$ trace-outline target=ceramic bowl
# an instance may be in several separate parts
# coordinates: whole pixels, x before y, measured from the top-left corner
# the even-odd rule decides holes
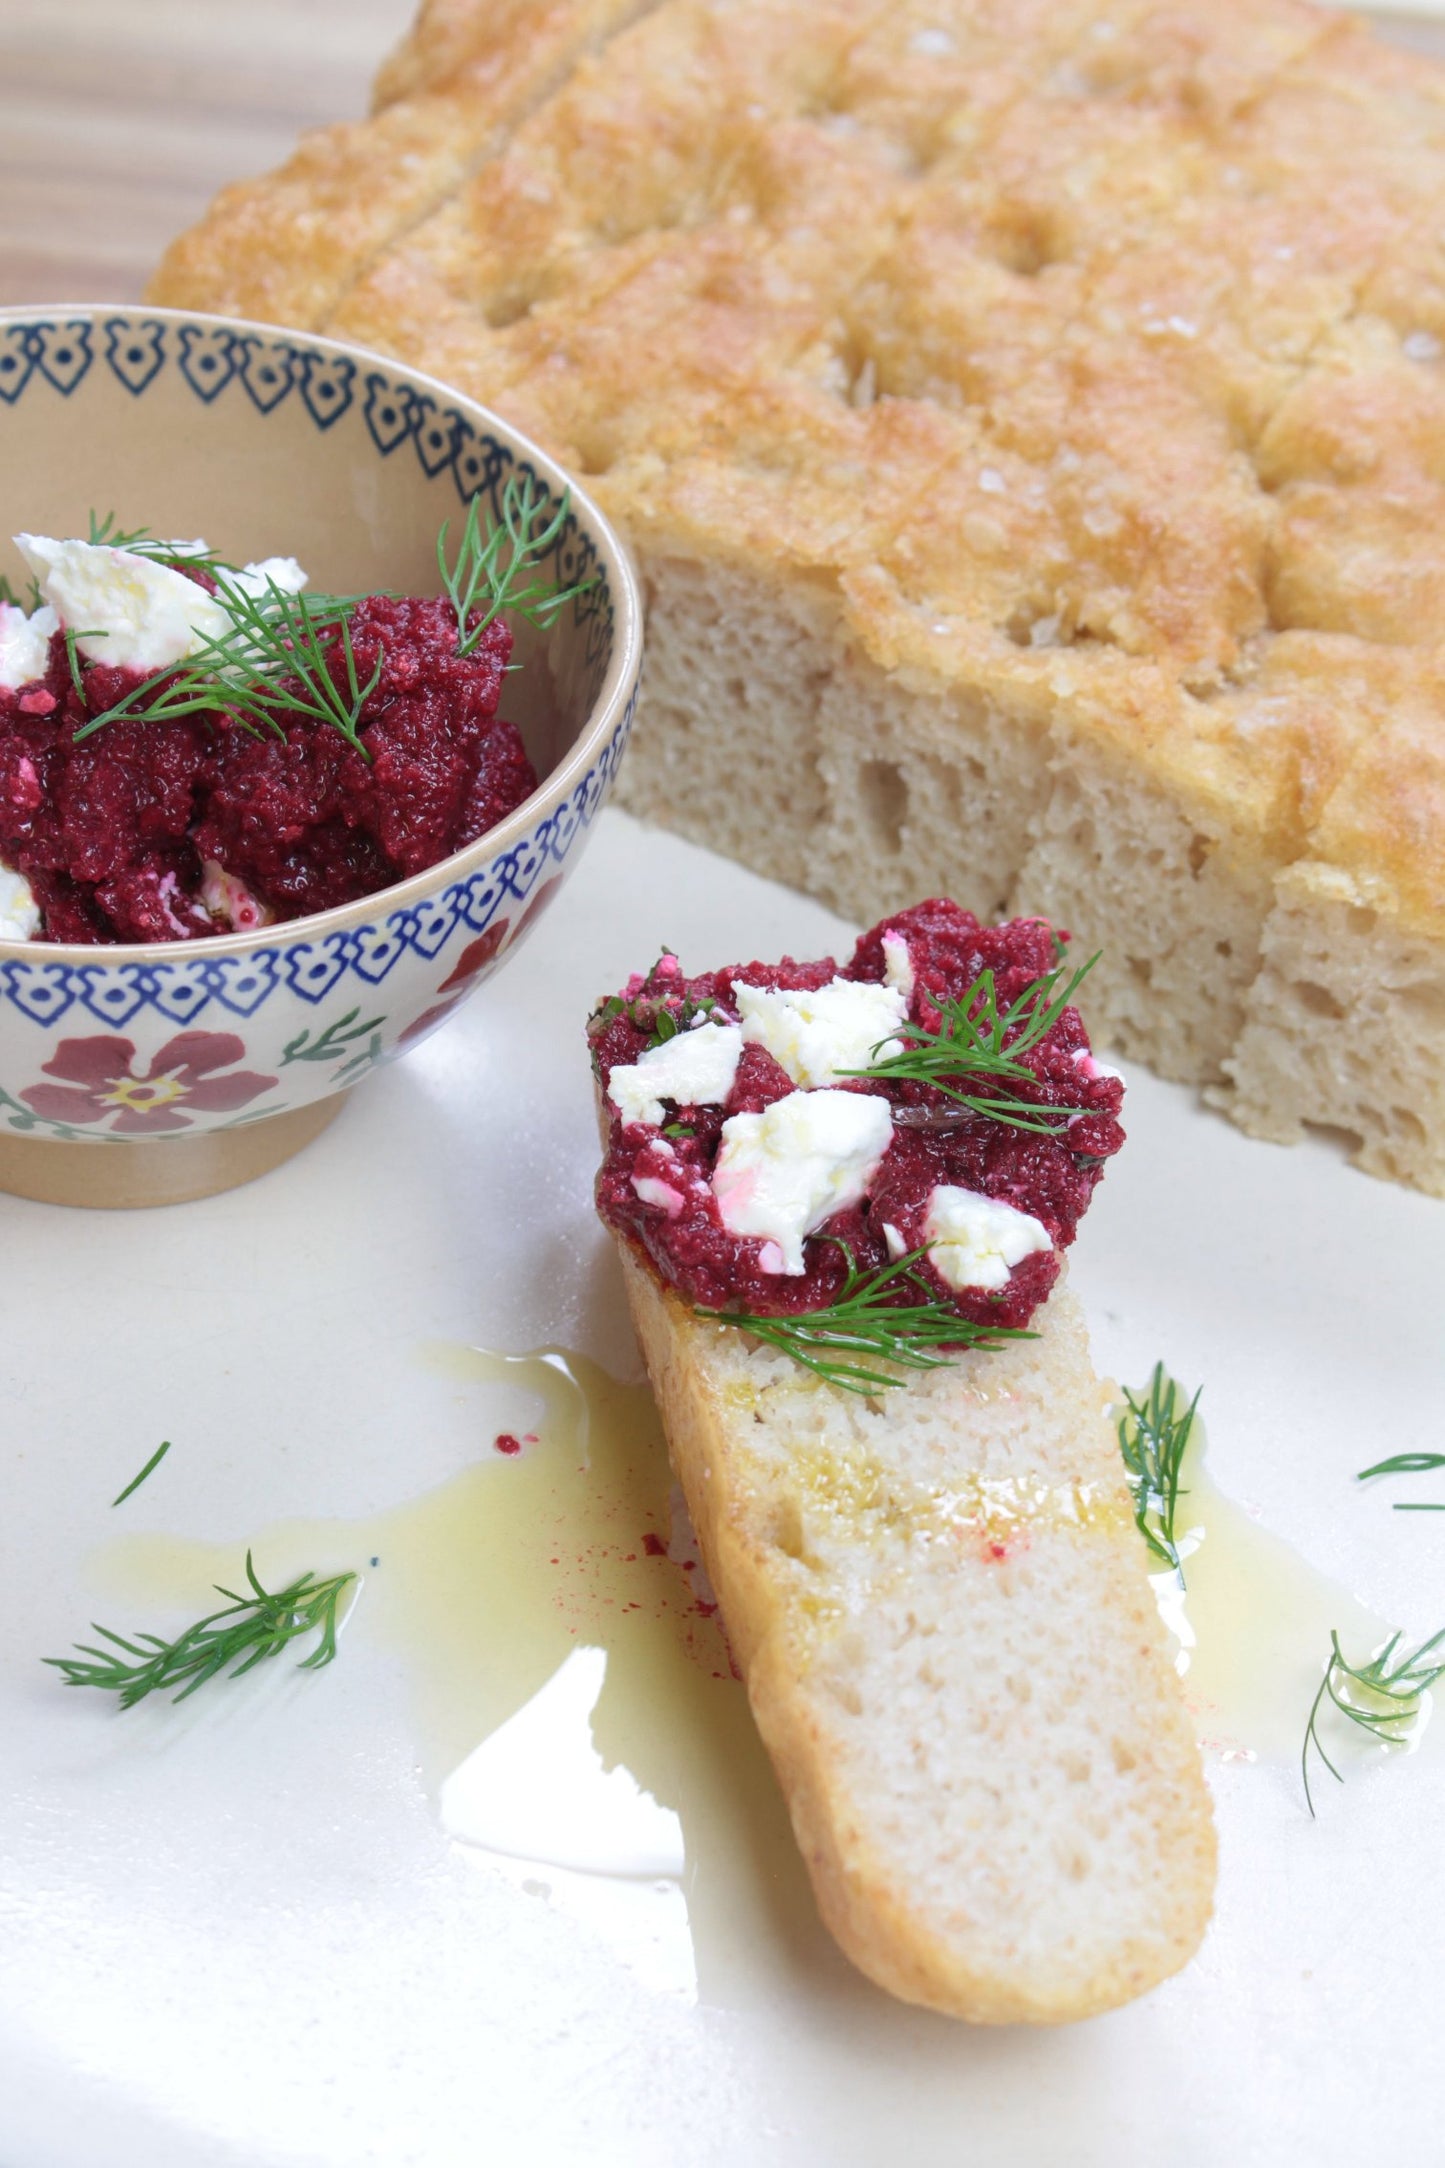
[[[0,474],[4,475],[0,568],[19,588],[25,571],[8,537],[18,531],[85,536],[90,511],[167,535],[201,535],[235,561],[293,554],[321,591],[439,593],[435,537],[476,492],[492,515],[514,470],[540,479],[555,501],[571,487],[571,515],[554,551],[558,579],[595,578],[546,634],[521,624],[502,710],[518,725],[542,783],[520,808],[476,842],[422,874],[348,906],[250,933],[191,942],[103,947],[0,941],[0,1188],[47,1201],[100,1205],[172,1203],[232,1186],[280,1163],[321,1129],[368,1071],[403,1054],[507,960],[572,871],[625,748],[640,675],[640,610],[634,581],[616,538],[594,506],[539,449],[481,406],[384,357],[313,336],[170,310],[81,306],[0,313]]]

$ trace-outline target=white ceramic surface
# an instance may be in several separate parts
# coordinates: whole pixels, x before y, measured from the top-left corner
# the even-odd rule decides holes
[[[1287,1767],[1213,1767],[1222,1853],[1217,1917],[1199,1959],[1149,2000],[1072,2031],[974,2033],[890,2003],[836,1957],[777,1850],[728,1839],[734,1790],[757,1773],[738,1732],[712,1760],[707,1796],[645,1799],[629,1774],[605,1774],[586,1729],[600,1655],[562,1642],[525,1713],[478,1758],[490,1666],[476,1657],[476,1735],[453,1731],[450,1786],[425,1714],[429,1681],[384,1633],[375,1586],[364,1591],[335,1667],[315,1677],[283,1672],[123,1718],[39,1668],[93,1618],[145,1620],[115,1595],[116,1543],[144,1531],[241,1548],[276,1521],[383,1516],[488,1457],[495,1432],[543,1427],[528,1395],[435,1356],[436,1343],[519,1351],[556,1341],[636,1375],[614,1262],[587,1200],[596,1149],[581,1024],[590,998],[672,941],[690,962],[827,949],[848,934],[819,907],[608,812],[587,861],[519,965],[404,1065],[382,1073],[304,1157],[246,1190],[138,1218],[71,1214],[0,1197],[7,1288],[0,1388],[0,2150],[4,2168],[469,2168],[481,2163],[831,2168],[1059,2163],[1075,2168],[1437,2165],[1441,2159],[1437,1961],[1445,1936],[1445,1759],[1425,1752],[1331,1787],[1312,1825]],[[1266,1523],[1412,1633],[1445,1623],[1445,1527],[1351,1484],[1369,1458],[1441,1441],[1445,1205],[1363,1179],[1322,1150],[1255,1146],[1173,1088],[1134,1075],[1126,1117],[1132,1140],[1101,1189],[1075,1258],[1102,1366],[1140,1380],[1158,1354],[1205,1387],[1213,1474]],[[645,1850],[637,1902],[655,1902],[645,1949],[615,1912],[585,1914],[588,1849],[614,1812]],[[575,1734],[538,1797],[507,1776],[547,1714]],[[163,1435],[176,1442],[159,1472],[117,1513],[107,1503]],[[532,1842],[573,1866],[544,1882],[503,1856]],[[522,1827],[485,1854],[465,1834],[476,1811]],[[719,1727],[734,1724],[736,1688],[710,1685]],[[515,1654],[498,1625],[497,1674]]]

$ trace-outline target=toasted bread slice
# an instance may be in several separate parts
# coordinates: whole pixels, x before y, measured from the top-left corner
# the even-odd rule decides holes
[[[1212,1819],[1197,1750],[1172,1671],[1079,1310],[1062,1287],[1037,1317],[1038,1338],[960,1359],[870,1400],[834,1387],[732,1328],[700,1321],[625,1242],[620,1244],[631,1311],[702,1550],[827,1926],[859,1969],[899,1998],[978,2023],[1062,2022],[1100,2013],[1148,1990],[1189,1960],[1209,1919],[1215,1860]]]

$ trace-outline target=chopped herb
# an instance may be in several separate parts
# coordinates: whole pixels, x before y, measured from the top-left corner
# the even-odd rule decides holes
[[[91,546],[106,546],[120,549],[172,566],[191,566],[211,572],[237,572],[240,568],[211,551],[180,548],[172,541],[156,537],[151,529],[144,527],[124,531],[116,526],[116,513],[110,511],[101,520],[92,508],[89,514],[89,542]]]
[[[1139,1399],[1125,1389],[1126,1408],[1117,1425],[1120,1448],[1133,1498],[1135,1523],[1151,1551],[1184,1579],[1175,1537],[1175,1520],[1180,1490],[1180,1475],[1202,1388],[1184,1406],[1182,1388],[1167,1373],[1162,1363],[1156,1363],[1146,1395]]]
[[[675,1010],[667,1005],[668,997],[663,997],[653,1013],[648,1047],[659,1046],[689,1029],[700,1019],[708,1019],[717,1005],[715,998],[707,996],[695,1001],[690,997],[684,997],[679,1008]]]
[[[28,582],[27,598],[23,601],[9,580],[4,575],[0,575],[0,602],[31,614],[40,607],[43,600],[38,580],[32,577]]]
[[[894,1082],[917,1082],[933,1087],[966,1111],[1025,1130],[1054,1136],[1082,1108],[1033,1105],[1018,1098],[1018,1087],[1035,1085],[1039,1080],[1021,1057],[1038,1045],[1051,1030],[1098,959],[1097,954],[1067,976],[1061,967],[1032,982],[1012,1003],[1000,1011],[994,971],[986,968],[962,996],[939,1003],[942,1028],[936,1033],[914,1023],[901,1028],[911,1042],[895,1055],[878,1058],[888,1039],[877,1043],[869,1067],[838,1074]],[[991,1081],[1003,1089],[980,1092],[975,1085]]]
[[[819,1310],[784,1316],[763,1316],[741,1311],[696,1308],[694,1314],[703,1320],[734,1326],[784,1353],[832,1385],[864,1395],[896,1386],[904,1380],[847,1358],[859,1356],[870,1362],[888,1361],[910,1371],[942,1368],[953,1358],[939,1349],[993,1348],[1006,1341],[1037,1338],[1031,1331],[975,1325],[936,1297],[915,1269],[927,1253],[920,1249],[888,1265],[860,1272],[848,1244],[838,1241],[849,1266],[845,1285],[834,1302]],[[908,1304],[896,1299],[906,1289],[923,1298]]]
[[[148,675],[117,702],[75,731],[78,743],[125,715],[160,721],[224,709],[258,735],[267,729],[284,738],[283,714],[331,724],[362,757],[369,757],[359,734],[361,711],[380,680],[385,658],[381,654],[364,686],[359,680],[348,622],[358,597],[306,596],[291,594],[268,578],[259,597],[221,581],[216,597],[230,620],[224,632],[199,639],[195,652],[184,661]],[[330,664],[340,655],[345,683],[338,686]]]
[[[1424,1451],[1400,1453],[1385,1459],[1358,1473],[1357,1479],[1362,1482],[1378,1476],[1406,1473],[1431,1472],[1445,1468],[1445,1454]],[[1445,1502],[1396,1502],[1392,1508],[1396,1511],[1445,1511]]]
[[[1301,1756],[1301,1771],[1307,1804],[1312,1817],[1317,1813],[1311,1793],[1309,1759],[1311,1746],[1337,1782],[1344,1779],[1321,1741],[1319,1725],[1326,1703],[1385,1747],[1406,1744],[1423,1711],[1423,1698],[1445,1671],[1445,1628],[1412,1650],[1395,1657],[1402,1637],[1398,1630],[1380,1652],[1363,1665],[1351,1665],[1342,1654],[1337,1632],[1331,1633],[1331,1655],[1310,1711]]]
[[[454,562],[448,560],[446,544],[450,522],[444,524],[438,537],[437,560],[443,584],[456,613],[459,657],[472,653],[487,628],[504,611],[546,628],[566,602],[594,584],[594,577],[565,586],[536,577],[538,565],[554,547],[570,516],[570,494],[566,492],[551,519],[543,521],[549,493],[529,476],[513,477],[504,485],[500,525],[482,534],[479,497],[472,496]]]
[[[230,1599],[226,1608],[204,1617],[171,1643],[144,1632],[131,1640],[97,1624],[92,1627],[110,1647],[77,1644],[77,1656],[42,1660],[60,1671],[68,1685],[94,1687],[118,1694],[121,1709],[129,1709],[151,1693],[179,1687],[173,1698],[182,1701],[227,1667],[233,1679],[280,1653],[291,1641],[315,1631],[321,1636],[317,1646],[299,1667],[315,1670],[331,1662],[336,1654],[339,1601],[357,1577],[352,1571],[319,1581],[308,1571],[277,1592],[268,1592],[257,1578],[249,1550],[245,1570],[251,1594],[242,1596],[217,1584],[217,1592]]]
[[[164,1441],[138,1473],[125,1487],[112,1502],[113,1508],[124,1501],[144,1482],[160,1463],[170,1449],[170,1441]]]

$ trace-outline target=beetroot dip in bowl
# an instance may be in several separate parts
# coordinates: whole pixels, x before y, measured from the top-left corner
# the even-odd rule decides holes
[[[88,537],[93,517],[166,537],[202,537],[229,562],[299,559],[315,592],[373,598],[354,617],[360,682],[382,667],[360,733],[377,732],[371,761],[322,733],[296,771],[272,741],[240,734],[220,765],[172,723],[168,755],[125,716],[83,742],[80,755],[119,732],[92,793],[116,792],[116,818],[157,845],[134,853],[131,886],[60,880],[45,938],[23,939],[0,912],[0,1189],[49,1201],[106,1206],[174,1202],[228,1188],[282,1162],[328,1123],[355,1082],[415,1044],[506,959],[572,870],[626,745],[640,671],[640,611],[631,571],[606,521],[542,452],[476,403],[390,360],[309,335],[165,310],[65,306],[0,312],[0,571],[19,594],[31,573],[9,536]],[[534,493],[541,526],[567,505],[540,573],[560,588],[586,583],[541,627],[513,614],[456,670],[443,632],[455,623],[436,561],[443,521],[454,549],[474,497],[484,531],[498,521],[509,486]],[[194,874],[209,847],[263,890],[270,922],[258,924],[246,883],[201,891]],[[447,698],[469,749],[461,782],[425,708]],[[43,684],[55,715],[78,702],[59,641]],[[122,699],[134,672],[84,670],[90,705]],[[49,852],[85,872],[85,835]],[[305,836],[299,853],[276,842],[289,814]],[[205,809],[189,840],[177,804]]]

